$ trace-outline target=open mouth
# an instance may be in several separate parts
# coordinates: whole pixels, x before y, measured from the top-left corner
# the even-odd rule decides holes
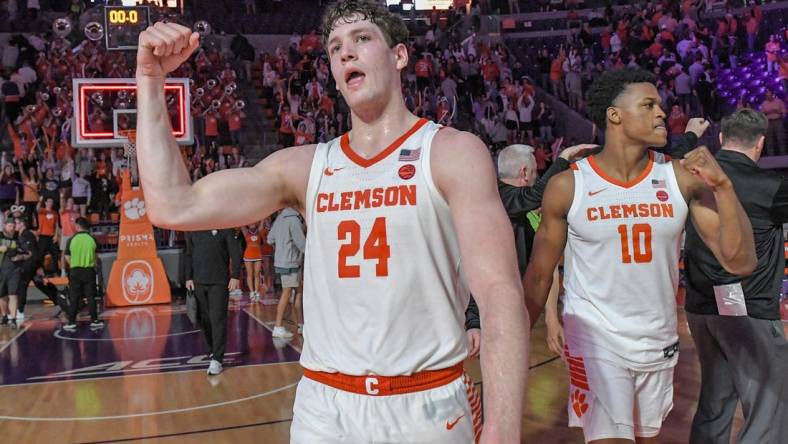
[[[345,76],[345,80],[346,84],[350,87],[357,86],[362,82],[365,77],[365,75],[361,70],[351,69],[346,72]]]

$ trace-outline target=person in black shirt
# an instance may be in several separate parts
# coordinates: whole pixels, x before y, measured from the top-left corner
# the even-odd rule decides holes
[[[208,370],[208,375],[218,375],[222,370],[222,362],[226,347],[227,325],[227,315],[229,300],[229,292],[239,288],[241,251],[233,230],[223,229],[191,232],[186,233],[185,259],[186,275],[186,289],[194,291],[197,302],[200,324],[211,353],[211,361]]]
[[[13,329],[18,328],[16,317],[18,302],[18,291],[20,283],[20,262],[30,257],[30,254],[20,250],[17,242],[14,219],[10,218],[5,221],[2,233],[0,233],[0,266],[0,311],[3,315],[4,319],[8,319]]]
[[[744,108],[722,119],[720,139],[723,148],[714,156],[732,182],[736,193],[752,225],[757,257],[757,267],[750,276],[743,278],[728,274],[714,257],[692,223],[686,224],[685,265],[687,281],[685,310],[700,362],[702,379],[698,408],[693,421],[689,443],[730,443],[731,425],[739,401],[743,403],[744,421],[737,443],[788,443],[785,426],[788,422],[785,390],[788,383],[788,349],[780,316],[779,303],[785,264],[782,224],[788,222],[788,180],[775,173],[761,169],[757,164],[762,152],[768,124],[764,114]]]
[[[18,310],[16,315],[17,323],[21,325],[24,320],[24,314],[27,298],[27,291],[29,284],[35,275],[38,259],[38,241],[34,233],[29,229],[27,219],[23,217],[17,217],[15,220],[15,228],[17,233],[19,250],[30,254],[27,257],[19,262],[20,274],[20,280],[18,292],[18,297],[19,301]]]

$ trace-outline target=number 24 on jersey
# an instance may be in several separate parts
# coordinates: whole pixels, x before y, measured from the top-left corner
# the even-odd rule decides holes
[[[348,260],[356,257],[361,249],[361,227],[355,220],[346,220],[339,223],[337,235],[339,241],[347,241],[341,245],[338,255],[338,278],[359,278],[361,274],[361,266],[349,264]],[[363,260],[376,260],[375,276],[384,277],[388,276],[388,261],[390,257],[390,247],[387,240],[386,217],[376,218],[363,246]]]

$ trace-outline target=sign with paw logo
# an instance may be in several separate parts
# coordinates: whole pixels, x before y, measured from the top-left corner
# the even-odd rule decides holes
[[[146,215],[144,196],[141,188],[132,188],[129,170],[125,170],[121,173],[122,179],[120,234],[118,240],[118,256],[113,264],[107,288],[107,307],[131,306],[171,302],[170,286],[161,260],[158,256],[153,228]]]

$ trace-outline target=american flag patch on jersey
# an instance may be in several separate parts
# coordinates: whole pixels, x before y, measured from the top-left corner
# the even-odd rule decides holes
[[[406,149],[402,149],[399,156],[398,160],[402,162],[413,161],[420,159],[421,147],[413,150]]]
[[[664,180],[660,180],[652,179],[652,188],[657,189],[663,188],[667,188],[666,181]]]

